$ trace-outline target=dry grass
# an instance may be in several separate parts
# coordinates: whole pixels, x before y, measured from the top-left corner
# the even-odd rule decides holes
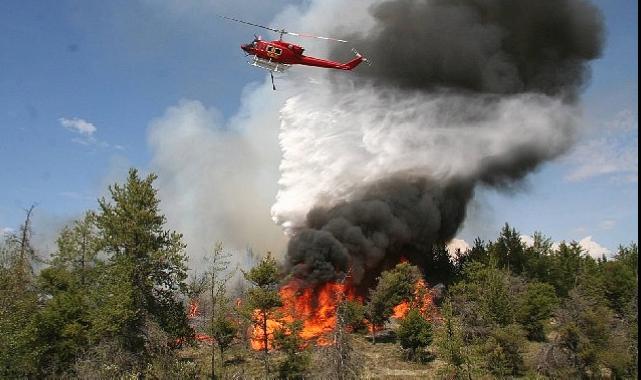
[[[358,363],[362,370],[361,379],[437,379],[436,373],[443,363],[438,360],[424,364],[405,361],[403,352],[398,343],[390,342],[373,344],[362,335],[352,334],[354,349],[359,354]],[[225,379],[266,379],[262,353],[251,351],[241,345],[235,345],[226,354]],[[182,359],[195,362],[201,370],[199,379],[208,379],[211,370],[210,359],[211,347],[204,344],[182,349],[180,355]],[[322,366],[318,350],[311,348],[312,362],[308,379],[325,380],[318,375]],[[276,370],[276,363],[284,357],[280,353],[274,352],[269,354],[270,368],[269,379],[275,378]],[[216,373],[221,374],[220,359],[217,352],[217,362]]]

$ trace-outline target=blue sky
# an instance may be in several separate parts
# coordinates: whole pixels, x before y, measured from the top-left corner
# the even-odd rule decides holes
[[[107,2],[67,0],[53,2],[7,0],[0,5],[0,157],[2,185],[0,189],[0,229],[18,227],[24,215],[23,209],[36,202],[43,231],[96,206],[96,198],[131,165],[146,170],[151,167],[152,153],[148,143],[148,125],[182,99],[191,99],[218,110],[224,119],[236,114],[247,85],[265,80],[264,73],[247,66],[238,45],[251,39],[255,30],[215,18],[214,12],[241,16],[259,23],[268,23],[285,5],[301,1],[243,2],[209,6],[203,1],[134,1],[116,0]],[[580,240],[590,236],[599,244],[613,251],[619,243],[638,242],[638,40],[637,1],[601,0],[595,2],[605,15],[608,41],[602,58],[592,64],[592,80],[582,97],[586,126],[574,150],[530,176],[521,192],[502,195],[491,190],[480,190],[460,237],[470,242],[476,236],[491,239],[506,220],[526,235],[541,230],[555,240]]]

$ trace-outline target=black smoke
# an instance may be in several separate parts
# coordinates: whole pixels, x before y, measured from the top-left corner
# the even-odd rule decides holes
[[[588,61],[600,56],[603,43],[603,21],[601,12],[586,0],[391,0],[374,6],[370,11],[377,24],[371,33],[363,37],[356,35],[350,36],[350,41],[376,63],[370,67],[357,73],[371,78],[384,85],[395,85],[407,88],[425,90],[444,87],[461,91],[506,94],[533,92],[574,97],[589,77]]]
[[[288,263],[290,272],[313,285],[333,280],[349,271],[355,284],[368,285],[383,270],[397,263],[403,257],[418,265],[424,264],[427,258],[424,253],[436,243],[443,243],[453,238],[465,216],[465,207],[472,195],[473,184],[468,181],[453,181],[447,184],[436,183],[425,178],[398,177],[380,181],[365,189],[356,200],[342,203],[330,208],[319,207],[310,211],[307,218],[307,227],[298,232],[288,245]]]
[[[456,124],[474,125],[476,120],[487,122],[503,98],[531,93],[574,103],[589,76],[588,62],[600,55],[603,43],[603,19],[597,8],[585,0],[389,0],[369,8],[377,24],[368,35],[352,35],[350,41],[375,63],[356,72],[363,80],[384,92],[388,89],[404,92],[410,97],[417,92],[451,97],[435,115]],[[467,206],[478,184],[504,189],[513,186],[544,162],[558,156],[564,149],[546,150],[535,144],[514,147],[506,155],[485,158],[473,175],[436,180],[427,173],[422,175],[398,173],[373,183],[363,184],[359,193],[340,203],[329,207],[320,204],[308,213],[305,226],[296,230],[288,246],[287,267],[293,275],[313,285],[333,280],[351,270],[354,283],[365,289],[384,270],[396,264],[403,257],[424,268],[430,264],[433,244],[442,244],[452,239],[464,221]],[[563,130],[568,127],[559,122],[558,128]]]

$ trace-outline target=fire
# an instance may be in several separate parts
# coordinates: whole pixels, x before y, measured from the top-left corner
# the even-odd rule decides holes
[[[193,329],[198,322],[198,318],[199,320],[201,316],[200,313],[200,307],[199,303],[197,299],[191,299],[189,303],[188,308],[187,316]],[[201,342],[204,342],[210,345],[214,343],[213,337],[203,333],[194,333],[194,339]]]
[[[419,279],[415,284],[414,289],[413,299],[403,301],[394,307],[392,317],[397,319],[401,319],[405,317],[411,308],[418,308],[421,313],[424,317],[428,317],[433,305],[433,297],[428,287],[423,279]]]
[[[336,313],[338,305],[344,300],[356,299],[355,291],[351,286],[339,283],[326,283],[317,288],[306,287],[300,282],[294,280],[280,288],[280,296],[283,306],[274,314],[274,318],[267,318],[267,348],[271,350],[273,334],[277,329],[283,328],[296,320],[303,320],[303,326],[299,336],[309,342],[313,341],[319,345],[328,345],[332,342],[327,336],[336,326]],[[264,320],[258,311],[254,311],[254,318],[256,322],[251,332],[251,347],[256,350],[261,350],[265,348],[264,333],[263,335]]]
[[[307,342],[312,342],[321,346],[332,344],[329,334],[334,330],[337,322],[337,308],[343,300],[363,300],[357,296],[353,287],[347,284],[329,282],[315,288],[304,286],[302,282],[292,280],[280,289],[279,293],[283,305],[275,312],[265,317],[257,309],[253,313],[254,324],[250,332],[251,348],[255,350],[273,349],[273,340],[274,332],[297,320],[303,321],[303,326],[299,336]],[[425,281],[421,279],[415,283],[412,299],[401,302],[393,308],[393,318],[400,319],[404,318],[411,308],[418,308],[425,317],[429,317],[433,310],[433,300],[432,295]],[[265,338],[264,328],[267,333]]]
[[[409,311],[410,310],[410,306],[409,302],[405,301],[402,301],[401,303],[393,307],[393,312],[392,317],[397,319],[401,319],[405,317]]]
[[[188,319],[192,319],[197,317],[199,314],[199,304],[197,300],[193,299],[189,302],[188,309],[188,314],[187,312]]]

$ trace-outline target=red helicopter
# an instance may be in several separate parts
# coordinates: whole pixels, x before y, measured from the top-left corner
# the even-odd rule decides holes
[[[218,16],[225,19],[269,30],[279,34],[279,40],[267,41],[262,40],[260,36],[255,35],[255,39],[250,43],[241,45],[241,48],[247,55],[252,57],[248,63],[254,66],[268,70],[271,76],[273,89],[276,90],[274,83],[273,72],[279,73],[283,72],[293,65],[302,65],[341,70],[351,70],[363,62],[368,62],[366,58],[353,49],[352,50],[356,56],[354,59],[344,63],[303,55],[304,48],[298,45],[283,41],[283,35],[287,34],[295,36],[308,37],[345,43],[348,41],[329,37],[314,36],[314,35],[289,32],[283,29],[276,29],[224,16]]]

